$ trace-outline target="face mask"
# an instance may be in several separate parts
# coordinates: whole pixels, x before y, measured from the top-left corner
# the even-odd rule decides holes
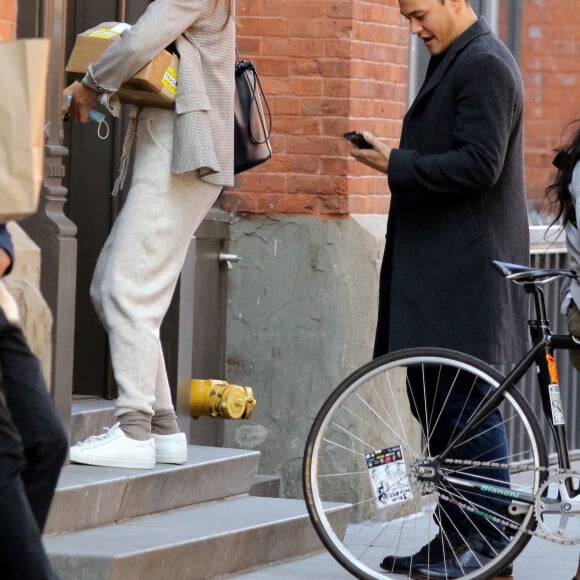
[[[97,134],[100,139],[105,140],[109,137],[110,131],[109,125],[105,119],[105,115],[94,109],[89,110],[89,118],[98,124]],[[98,96],[98,103],[105,107],[110,114],[115,117],[118,117],[121,108],[120,103],[116,95],[104,93]],[[67,101],[70,105],[71,100],[71,96],[67,96]]]

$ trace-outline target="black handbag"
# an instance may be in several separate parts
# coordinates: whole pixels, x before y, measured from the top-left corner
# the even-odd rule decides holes
[[[256,70],[252,61],[241,60],[239,56],[235,66],[235,98],[234,121],[234,173],[237,174],[248,170],[269,160],[272,155],[270,140],[272,118],[270,109]]]

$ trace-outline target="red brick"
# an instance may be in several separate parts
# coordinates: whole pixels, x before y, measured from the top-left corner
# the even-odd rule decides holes
[[[390,197],[385,195],[381,196],[359,195],[349,195],[349,213],[368,214],[386,214],[388,211],[390,203]]]
[[[0,0],[0,41],[6,41],[15,40],[16,35],[17,0]]]

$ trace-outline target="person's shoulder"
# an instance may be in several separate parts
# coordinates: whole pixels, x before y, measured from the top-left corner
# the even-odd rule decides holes
[[[520,74],[518,64],[509,49],[493,34],[483,35],[472,42],[465,50],[463,54],[463,58],[458,59],[459,70],[469,75],[498,75],[498,79],[505,76],[513,78],[519,78]]]
[[[570,185],[570,189],[574,196],[575,196],[576,200],[580,201],[580,161],[578,161],[575,166],[573,171],[572,178]]]
[[[484,61],[489,61],[490,63],[499,62],[505,63],[510,67],[517,67],[516,59],[508,48],[491,30],[489,33],[480,35],[471,42],[466,48],[465,54],[471,59],[478,58]]]
[[[495,88],[497,93],[502,95],[506,99],[516,99],[518,103],[523,103],[523,95],[524,91],[523,82],[519,68],[515,60],[505,53],[497,43],[473,43],[469,50],[464,51],[463,58],[458,58],[455,63],[453,79],[453,85],[457,91],[463,91],[467,87],[488,94],[491,82]]]

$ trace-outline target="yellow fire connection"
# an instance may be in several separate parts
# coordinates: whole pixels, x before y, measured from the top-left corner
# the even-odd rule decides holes
[[[198,379],[192,379],[190,387],[190,414],[195,420],[201,416],[208,416],[214,418],[237,419],[249,419],[256,404],[252,388],[234,385],[222,380]]]

